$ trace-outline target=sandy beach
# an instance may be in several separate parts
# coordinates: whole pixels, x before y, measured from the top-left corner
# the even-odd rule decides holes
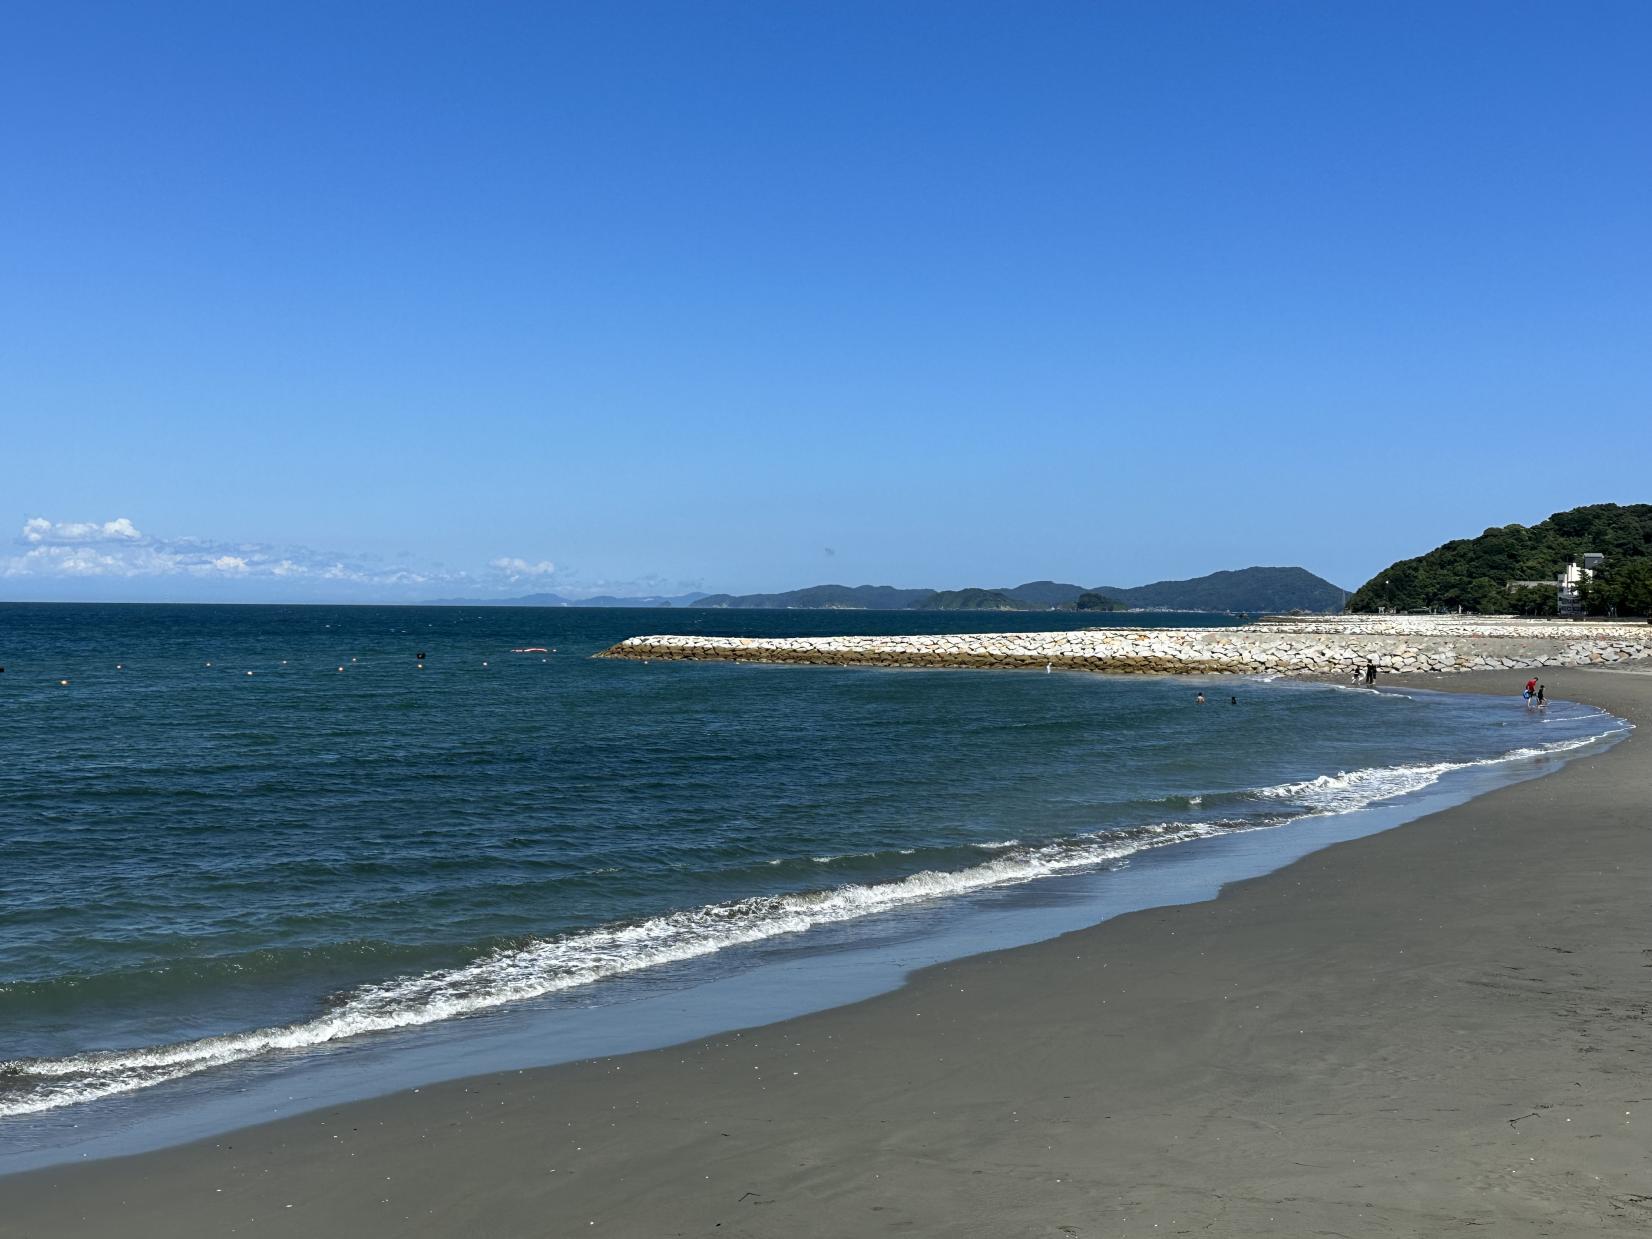
[[[928,969],[899,991],[845,1008],[656,1052],[424,1087],[131,1158],[53,1168],[0,1180],[0,1236],[219,1235],[1025,1236],[1222,1235],[1641,1235],[1652,1222],[1652,1043],[1648,893],[1652,888],[1652,764],[1639,734],[1605,753],[1386,833],[1338,845],[1205,903],[1133,914],[1060,939]],[[1652,717],[1652,674],[1557,669],[1545,676],[1550,696],[1592,702],[1645,726]],[[1515,694],[1523,672],[1430,677],[1429,688]]]

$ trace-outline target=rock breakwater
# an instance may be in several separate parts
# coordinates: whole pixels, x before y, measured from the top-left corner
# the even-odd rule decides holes
[[[1114,627],[1046,632],[773,638],[661,635],[632,637],[599,653],[597,657],[655,660],[696,660],[852,666],[1089,670],[1113,673],[1164,674],[1261,674],[1347,676],[1370,663],[1385,672],[1448,672],[1613,664],[1652,657],[1652,625],[1631,623],[1582,623],[1426,617],[1361,617],[1266,620],[1234,628],[1150,628]]]

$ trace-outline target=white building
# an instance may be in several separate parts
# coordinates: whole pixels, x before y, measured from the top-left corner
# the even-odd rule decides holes
[[[1592,579],[1605,560],[1602,553],[1584,553],[1581,565],[1575,561],[1568,563],[1563,571],[1556,577],[1558,609],[1561,615],[1581,615],[1584,609],[1581,594],[1582,585],[1586,581]]]

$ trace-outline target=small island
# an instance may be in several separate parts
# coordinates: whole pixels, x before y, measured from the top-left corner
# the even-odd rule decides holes
[[[1128,610],[1126,604],[1104,594],[1093,591],[1086,591],[1079,596],[1075,604],[1076,611],[1115,612]]]
[[[1052,609],[1039,603],[1009,596],[1001,591],[979,588],[937,591],[911,604],[910,609],[932,611],[1039,611]]]

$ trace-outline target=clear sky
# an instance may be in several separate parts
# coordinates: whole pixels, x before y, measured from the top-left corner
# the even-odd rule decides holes
[[[1252,564],[1300,564],[1351,588],[1400,555],[1588,501],[1652,501],[1652,5],[1644,3],[757,3],[13,3],[0,11],[0,598],[352,598],[790,588],[824,581],[951,587],[1044,578],[1126,585]]]

